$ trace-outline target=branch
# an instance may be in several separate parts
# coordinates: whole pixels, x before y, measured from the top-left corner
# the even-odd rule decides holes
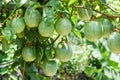
[[[60,36],[61,35],[58,35],[55,40],[52,41],[49,46],[53,44]]]
[[[82,8],[95,11],[96,12],[105,16],[112,18],[120,18],[120,15],[113,15],[107,14],[103,12],[96,10],[93,8],[88,8],[84,6],[73,6],[77,8]]]
[[[119,13],[113,9],[107,4],[104,3],[100,1],[102,5],[106,6],[108,8],[114,12],[117,13]]]

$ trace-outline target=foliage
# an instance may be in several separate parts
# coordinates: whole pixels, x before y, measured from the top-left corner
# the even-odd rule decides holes
[[[103,80],[117,80],[120,78],[119,56],[119,38],[120,26],[119,28],[120,20],[120,1],[118,0],[0,0],[0,79],[9,79],[15,80],[19,79],[26,80],[52,80],[53,78],[58,79],[56,78],[65,80],[70,79],[74,80],[74,79],[78,78],[78,80],[85,80],[86,78],[83,79],[78,76],[81,75],[86,75],[86,77],[91,77],[88,79]],[[65,61],[62,59],[66,59]],[[113,34],[116,33],[117,35]]]

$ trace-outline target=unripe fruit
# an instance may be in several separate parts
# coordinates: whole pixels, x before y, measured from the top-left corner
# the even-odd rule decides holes
[[[55,24],[55,28],[57,33],[61,35],[68,35],[70,33],[72,29],[72,25],[70,21],[68,20],[70,19],[65,18],[61,18],[57,20]]]
[[[94,41],[100,40],[99,39],[101,38],[102,34],[102,28],[100,24],[96,21],[90,21],[86,23],[85,22],[84,29],[84,33],[87,39],[87,40],[95,42]]]

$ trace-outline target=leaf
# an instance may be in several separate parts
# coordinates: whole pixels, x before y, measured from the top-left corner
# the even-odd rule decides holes
[[[95,78],[95,80],[113,80],[109,78],[106,76],[106,74],[105,76],[103,72],[99,72]]]
[[[118,62],[113,61],[111,60],[107,60],[109,66],[114,67],[112,68],[119,69],[120,71],[120,67],[118,66]]]
[[[0,69],[0,74],[3,75],[7,73],[8,73],[9,69],[8,67],[5,67]]]
[[[38,76],[34,73],[28,73],[29,77],[30,75],[30,80],[40,80]]]
[[[23,47],[24,39],[22,38],[18,38],[17,37],[16,42],[18,49],[21,49]]]
[[[71,18],[73,23],[76,24],[77,24],[77,21],[78,19],[76,15],[73,15]]]
[[[45,51],[46,56],[48,60],[51,60],[53,58],[52,49],[51,48],[47,48]]]
[[[101,53],[103,59],[108,60],[110,56],[110,53],[106,51]]]
[[[43,14],[44,20],[45,20],[47,24],[53,23],[54,19],[54,14],[53,9],[49,7],[45,7],[43,10]]]
[[[59,0],[50,0],[46,5],[48,6],[52,6],[56,11],[63,11],[64,9],[61,4]]]
[[[37,46],[35,48],[36,53],[37,52],[36,56],[36,60],[37,64],[41,64],[40,63],[43,58],[44,52],[43,54],[43,49],[41,47]]]
[[[11,73],[10,78],[13,80],[17,80],[17,76],[12,74]]]
[[[84,71],[88,76],[92,76],[95,71],[95,68],[94,67],[86,66]]]
[[[2,51],[4,52],[8,50],[9,49],[9,45],[7,40],[3,38],[2,41]]]
[[[68,6],[70,6],[77,2],[79,0],[71,0],[68,2]]]
[[[27,38],[27,42],[31,42],[35,40],[36,40],[37,34],[37,32],[36,31],[31,29],[30,31],[26,31],[25,33]]]
[[[16,4],[17,8],[18,8],[24,5],[28,0],[16,0]]]
[[[7,41],[10,41],[14,39],[14,32],[12,28],[10,27],[5,27],[2,31],[3,36],[4,36]]]
[[[82,35],[81,37],[80,31],[76,30],[74,30],[73,32],[81,41],[82,39]]]
[[[3,62],[5,62],[3,61],[7,58],[7,54],[0,53],[0,63]]]
[[[104,73],[107,77],[112,78],[112,73],[111,72],[112,70],[108,68],[105,67],[104,69]]]

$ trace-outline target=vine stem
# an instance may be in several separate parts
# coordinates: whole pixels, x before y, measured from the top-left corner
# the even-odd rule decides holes
[[[2,25],[6,22],[11,15],[13,15],[17,8],[16,9],[16,5],[15,7],[11,13],[2,23]]]
[[[26,64],[26,62],[24,62],[24,65],[22,75],[22,80],[24,80],[24,76]]]
[[[61,35],[59,35],[58,35],[55,40],[50,43],[51,46],[60,36]]]

